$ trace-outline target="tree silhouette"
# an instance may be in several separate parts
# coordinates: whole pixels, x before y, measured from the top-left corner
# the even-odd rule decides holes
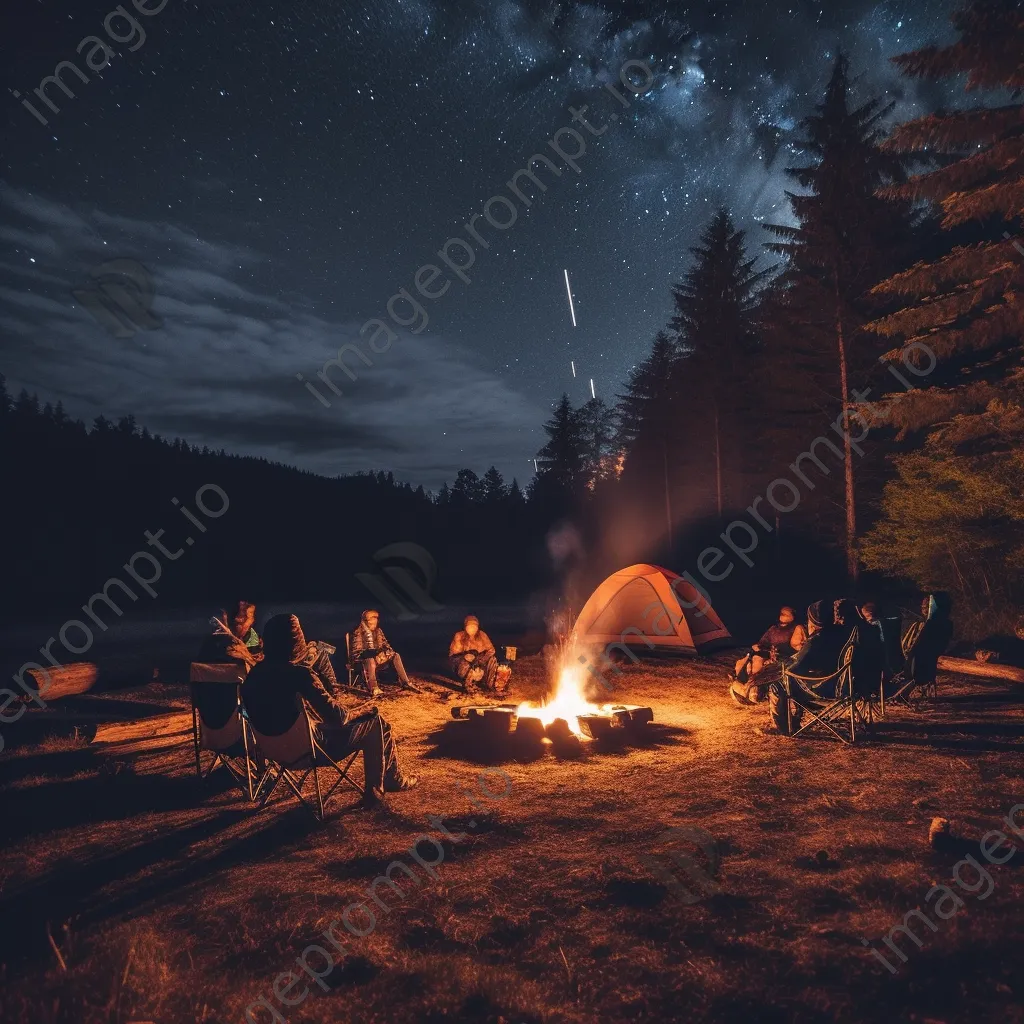
[[[862,329],[870,308],[864,297],[871,286],[908,258],[911,235],[908,214],[877,196],[879,189],[902,178],[902,161],[880,150],[881,122],[893,107],[873,98],[859,107],[851,106],[848,60],[841,54],[837,59],[823,100],[803,123],[802,149],[810,159],[808,166],[788,168],[786,173],[806,191],[788,194],[798,225],[765,225],[777,240],[766,244],[769,250],[786,256],[786,267],[777,282],[767,321],[775,328],[768,333],[764,382],[776,403],[771,418],[828,426],[837,411],[846,423],[852,406],[851,388],[880,353]],[[856,497],[850,429],[843,434],[844,545],[848,577],[854,581],[858,576]]]
[[[698,245],[690,250],[695,260],[681,283],[673,287],[675,313],[671,325],[676,333],[681,359],[674,373],[678,393],[676,399],[685,405],[687,422],[696,437],[711,436],[717,513],[720,520],[723,514],[723,460],[727,463],[732,479],[742,476],[742,459],[748,445],[743,444],[751,423],[749,396],[754,385],[753,364],[758,288],[766,273],[753,270],[758,257],[746,258],[743,232],[737,231],[726,209],[719,209],[703,232]]]
[[[1023,86],[1024,22],[1019,4],[1005,0],[975,0],[953,17],[961,38],[949,47],[929,47],[897,57],[895,61],[910,76],[939,79],[967,73],[967,88],[993,90],[996,105],[937,113],[899,126],[885,145],[889,150],[923,160],[926,170],[886,191],[896,201],[926,201],[941,211],[941,226],[948,240],[940,258],[923,261],[877,285],[874,293],[900,303],[900,309],[870,325],[894,346],[884,357],[914,388],[893,396],[884,407],[887,418],[899,427],[904,441],[926,438],[922,450],[894,457],[899,476],[885,488],[882,519],[864,540],[864,555],[867,565],[958,593],[968,611],[968,628],[978,634],[1013,627],[1024,598],[1021,575],[1024,564],[1024,394],[1024,256],[1016,249],[1024,191],[1024,106],[1019,100]],[[1019,102],[1005,103],[1007,93]]]

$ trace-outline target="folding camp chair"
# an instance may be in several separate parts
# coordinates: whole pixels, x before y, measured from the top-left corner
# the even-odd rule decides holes
[[[783,663],[781,685],[785,694],[791,737],[817,727],[846,743],[856,743],[858,727],[870,731],[874,722],[874,700],[881,695],[881,666],[859,650],[855,633],[841,651],[837,670],[826,677],[803,676],[792,672]],[[834,696],[822,696],[831,690]]]
[[[943,637],[939,643],[929,643],[924,621],[915,621],[910,624],[900,640],[904,660],[903,667],[889,682],[889,693],[884,696],[884,702],[910,705],[937,696],[937,662],[949,640]]]
[[[351,651],[351,634],[346,631],[345,636],[346,655],[347,689],[351,692],[364,696],[372,697],[380,694],[374,694],[366,677],[361,661],[353,661]]]
[[[324,821],[326,802],[343,781],[362,796],[363,790],[348,774],[360,751],[354,751],[340,764],[328,755],[318,741],[313,713],[303,702],[303,712],[288,731],[278,736],[268,736],[253,728],[243,704],[241,712],[251,728],[259,754],[269,762],[267,770],[257,786],[256,796],[261,807],[267,803],[278,783],[283,780],[303,806],[309,810],[317,821]],[[337,777],[326,792],[322,790],[318,769],[335,770]],[[315,805],[303,795],[303,788],[311,775],[313,777],[316,800]]]
[[[190,666],[190,689],[193,717],[193,737],[196,771],[199,778],[208,778],[218,765],[222,765],[249,800],[253,802],[258,786],[256,779],[258,768],[254,758],[255,752],[248,725],[240,714],[240,688],[245,676],[245,667],[238,662],[222,663],[193,662]],[[210,727],[207,718],[223,719],[226,713],[228,719],[221,727]],[[201,755],[204,750],[214,756],[207,768],[203,770]]]

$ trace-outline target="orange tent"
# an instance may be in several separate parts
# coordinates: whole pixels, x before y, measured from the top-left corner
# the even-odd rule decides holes
[[[587,601],[577,619],[574,629],[575,641],[581,644],[623,643],[643,649],[696,653],[718,642],[731,639],[731,635],[708,601],[694,585],[670,570],[652,564],[636,564],[612,574],[600,584]]]

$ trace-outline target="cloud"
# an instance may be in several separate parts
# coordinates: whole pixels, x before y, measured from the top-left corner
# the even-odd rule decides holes
[[[240,453],[262,456],[330,475],[380,469],[392,470],[398,478],[436,488],[465,465],[481,473],[493,463],[509,476],[526,468],[541,443],[540,425],[547,413],[486,370],[471,351],[436,337],[404,335],[370,367],[359,366],[355,385],[342,378],[345,394],[326,410],[295,377],[300,371],[308,380],[347,341],[360,341],[357,323],[334,323],[316,313],[308,296],[289,304],[260,280],[266,259],[258,252],[205,239],[189,228],[70,208],[6,186],[0,190],[0,243],[4,243],[3,264],[17,270],[18,284],[0,288],[0,325],[7,335],[2,370],[13,387],[38,391],[43,399],[63,401],[71,414],[90,419],[101,413],[114,418],[131,412],[154,432]],[[136,259],[151,273],[155,290],[152,311],[163,327],[122,339],[112,337],[72,295],[73,289],[89,285],[93,266],[121,257]]]

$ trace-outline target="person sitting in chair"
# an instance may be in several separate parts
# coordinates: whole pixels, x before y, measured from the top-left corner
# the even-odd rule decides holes
[[[209,620],[214,629],[204,640],[200,654],[200,660],[211,662],[239,661],[249,670],[262,658],[262,643],[254,627],[256,608],[253,603],[240,599],[232,612],[222,609]]]
[[[204,660],[239,660],[245,664],[246,670],[250,669],[264,657],[262,641],[254,626],[256,615],[256,604],[239,599],[234,613],[229,617],[227,612],[222,610],[219,617],[215,616],[210,620],[216,627],[204,646]],[[336,650],[333,646],[321,641],[306,641],[306,665],[315,675],[319,684],[334,700],[341,692],[330,657]]]
[[[846,625],[846,619],[856,614],[856,607],[849,601],[817,601],[809,606],[807,612],[807,640],[785,665],[788,671],[813,681],[806,686],[823,699],[830,699],[835,696],[835,683],[822,683],[822,687],[815,686],[813,679],[825,680],[838,670],[840,656],[853,631],[853,625]],[[799,723],[801,711],[798,705],[791,713],[788,695],[781,680],[774,680],[769,687],[769,714],[773,724],[779,732],[788,733]]]
[[[729,690],[733,700],[742,705],[750,705],[763,699],[766,686],[750,686],[755,677],[763,671],[766,665],[788,657],[803,647],[807,639],[807,634],[803,626],[797,622],[793,608],[784,605],[780,610],[777,623],[770,627],[744,657],[737,662],[731,677],[733,682]]]
[[[494,645],[486,633],[480,629],[479,619],[474,615],[465,617],[463,630],[456,632],[451,642],[449,650],[449,660],[453,674],[461,681],[468,692],[472,685],[479,684],[484,689],[501,695],[507,691],[511,668],[498,662]]]
[[[402,774],[390,725],[374,708],[367,713],[354,715],[336,698],[328,694],[309,667],[310,655],[298,616],[278,614],[267,622],[264,634],[264,659],[250,671],[242,687],[242,699],[252,726],[257,732],[270,736],[283,735],[296,723],[306,701],[316,717],[315,734],[318,742],[329,756],[337,761],[357,750],[363,753],[365,782],[363,804],[371,808],[380,804],[381,793],[405,791],[417,785],[417,777]]]
[[[910,692],[917,687],[931,687],[935,683],[938,659],[945,651],[953,637],[953,623],[950,616],[951,602],[948,594],[943,591],[924,596],[922,603],[923,622],[912,623],[903,638],[904,667],[894,680],[897,689]]]
[[[382,692],[378,685],[378,671],[385,666],[391,665],[396,673],[403,688],[417,692],[421,692],[409,679],[400,655],[392,648],[379,625],[379,611],[367,608],[362,614],[360,624],[351,634],[350,658],[353,665],[361,666],[370,695],[377,696]]]
[[[857,613],[855,605],[846,599],[839,599],[830,607],[826,601],[817,601],[808,608],[807,629],[808,639],[799,651],[792,656],[787,663],[787,669],[797,675],[818,678],[825,678],[837,671],[841,652],[851,636],[856,625]]]

